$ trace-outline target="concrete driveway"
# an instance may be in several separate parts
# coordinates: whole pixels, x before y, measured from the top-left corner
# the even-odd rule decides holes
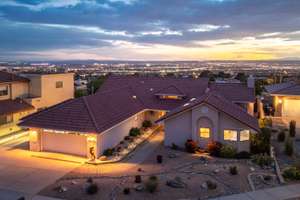
[[[63,161],[64,159],[58,160],[42,158],[43,157],[50,157],[55,158],[57,157],[52,155],[48,156],[47,153],[33,152],[28,151],[21,148],[7,148],[7,146],[0,146],[0,189],[3,191],[15,191],[19,194],[23,194],[26,196],[32,196],[48,185],[54,182],[61,177],[70,171],[77,167],[81,165],[80,163]],[[0,198],[1,196],[1,190],[0,191]]]

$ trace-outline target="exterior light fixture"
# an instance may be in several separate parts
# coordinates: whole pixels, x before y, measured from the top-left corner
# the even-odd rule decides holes
[[[279,99],[278,102],[280,105],[282,103],[282,99]]]

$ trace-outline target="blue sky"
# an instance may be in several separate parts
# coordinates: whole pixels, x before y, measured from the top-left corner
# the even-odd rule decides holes
[[[76,59],[100,59],[109,60],[113,59],[132,60],[240,60],[249,59],[253,60],[270,59],[300,59],[300,0],[294,0],[47,0],[0,0],[0,60],[53,60]]]

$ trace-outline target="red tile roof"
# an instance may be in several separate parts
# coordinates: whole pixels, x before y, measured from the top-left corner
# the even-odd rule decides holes
[[[16,113],[29,110],[33,110],[34,108],[34,107],[24,101],[18,99],[14,100],[10,100],[11,99],[7,100],[1,100],[0,103],[0,115],[3,115]]]
[[[2,71],[0,71],[0,83],[15,82],[29,82],[29,79],[19,76],[18,76],[14,74]]]
[[[131,116],[145,109],[172,110],[187,102],[193,97],[198,97],[205,93],[208,86],[208,79],[172,78],[151,77],[123,76],[109,76],[99,90],[93,95],[67,101],[60,104],[37,113],[23,119],[19,125],[29,127],[35,127],[62,130],[67,130],[71,131],[100,133],[108,129]],[[170,87],[173,90],[175,86],[177,91],[187,96],[181,100],[163,100],[154,95],[165,89],[168,91]]]
[[[173,110],[167,114],[162,118],[158,121],[161,121],[171,117],[184,111],[189,110],[194,107],[204,103],[205,104],[209,105],[233,118],[238,121],[255,130],[255,131],[259,131],[258,120],[249,114],[244,109],[228,100],[221,95],[215,91],[210,91],[200,97],[193,100]]]

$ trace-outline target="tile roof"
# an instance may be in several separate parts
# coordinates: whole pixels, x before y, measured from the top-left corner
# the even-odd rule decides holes
[[[29,79],[23,77],[10,73],[2,71],[0,71],[0,83],[15,82],[29,82]]]
[[[266,91],[271,94],[286,95],[300,95],[300,85],[294,82],[286,82],[288,83],[272,84],[274,85],[265,86]]]
[[[100,133],[108,129],[131,116],[145,109],[168,110],[172,110],[187,102],[194,97],[198,97],[205,93],[208,86],[208,79],[173,78],[169,77],[164,78],[158,77],[117,76],[110,76],[96,93],[92,95],[75,99],[69,100],[60,104],[22,119],[21,126],[45,128],[60,130],[67,130],[71,131]],[[175,91],[186,95],[182,100],[163,100],[154,95],[161,91]]]
[[[0,115],[11,114],[34,109],[34,107],[24,101],[20,100],[21,99],[12,100],[8,99],[10,100],[1,100],[0,103]]]
[[[244,109],[228,100],[221,95],[215,91],[209,91],[203,95],[198,98],[194,99],[194,100],[184,104],[181,106],[173,110],[167,114],[159,120],[157,121],[161,121],[180,113],[184,111],[189,110],[194,107],[204,103],[211,106],[220,111],[224,113],[242,123],[255,130],[255,131],[259,131],[259,128],[257,119],[252,116],[245,111]]]

